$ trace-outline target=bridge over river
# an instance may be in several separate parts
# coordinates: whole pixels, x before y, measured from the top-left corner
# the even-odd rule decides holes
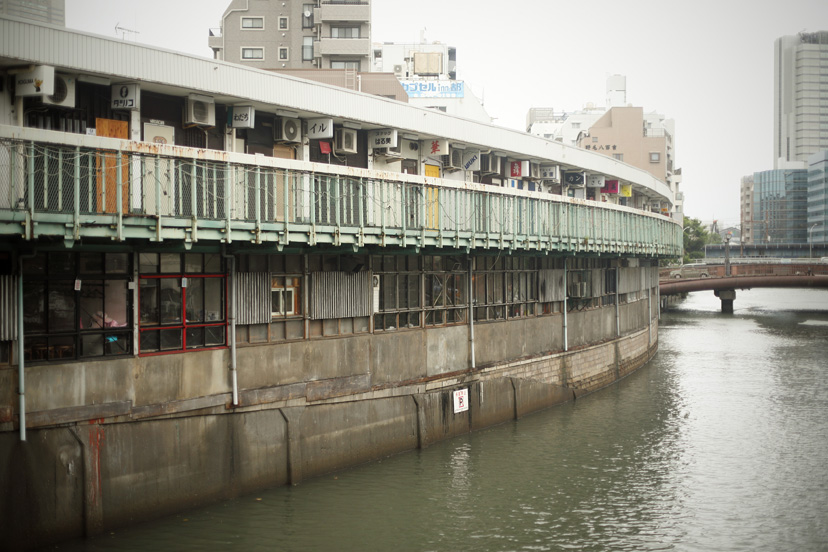
[[[705,265],[703,270],[695,270],[701,276],[686,278],[679,272],[666,270],[660,274],[659,289],[661,297],[698,291],[712,290],[721,301],[722,312],[732,313],[737,289],[747,289],[763,287],[793,288],[808,287],[819,287],[828,288],[828,262],[806,259],[797,261],[777,260],[770,260],[766,262],[746,261],[734,261],[728,266],[724,264],[714,265]]]

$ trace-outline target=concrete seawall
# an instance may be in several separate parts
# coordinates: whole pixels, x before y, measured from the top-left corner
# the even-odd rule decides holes
[[[613,383],[646,363],[657,350],[657,320],[647,317],[646,301],[641,301],[628,322],[639,329],[592,344],[581,344],[566,352],[531,353],[532,337],[528,339],[531,354],[519,356],[527,349],[510,351],[511,360],[494,360],[485,356],[497,347],[496,325],[481,325],[481,356],[487,361],[473,370],[450,371],[447,365],[424,377],[396,382],[387,374],[373,380],[359,373],[333,381],[321,380],[302,382],[269,389],[245,389],[246,408],[228,410],[226,394],[189,400],[185,411],[181,404],[166,407],[132,407],[131,415],[30,429],[27,443],[19,443],[15,432],[0,433],[0,482],[8,491],[0,502],[0,533],[12,536],[0,544],[3,549],[27,548],[102,531],[270,487],[287,484],[431,444],[563,403]],[[595,326],[589,317],[572,318],[593,340],[612,331],[610,322]],[[454,413],[452,391],[468,388],[469,411]],[[350,343],[356,359],[376,355],[387,345],[377,344],[360,354],[359,338]],[[522,331],[537,331],[538,320],[512,323]],[[260,355],[268,348],[250,348],[248,353]],[[411,333],[412,344],[424,338]],[[606,320],[615,309],[603,309]],[[491,343],[482,340],[491,333]]]

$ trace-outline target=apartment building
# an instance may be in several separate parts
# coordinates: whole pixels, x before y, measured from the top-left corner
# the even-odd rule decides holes
[[[370,70],[371,54],[371,5],[369,0],[232,0],[223,14],[220,29],[211,29],[208,43],[216,59],[244,64],[263,69],[349,69],[357,72]]]

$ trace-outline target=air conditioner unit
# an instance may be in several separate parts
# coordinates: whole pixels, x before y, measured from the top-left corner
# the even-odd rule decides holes
[[[49,105],[71,108],[75,108],[75,85],[76,81],[74,77],[66,75],[56,74],[54,82],[54,91],[52,95],[44,96],[41,98],[43,103]]]
[[[404,78],[405,76],[405,72],[404,65],[400,64],[395,64],[393,67],[393,71],[396,77],[400,78]]]
[[[215,104],[213,97],[192,94],[186,99],[185,112],[185,116],[184,125],[211,126],[215,126]]]
[[[282,142],[297,143],[302,141],[302,127],[301,120],[296,118],[280,118],[275,123],[273,127],[274,131],[274,140],[278,142]]]
[[[334,149],[336,154],[354,154],[358,152],[357,145],[357,131],[353,129],[343,128],[335,129],[334,144]]]
[[[462,168],[463,162],[463,150],[452,147],[449,147],[449,154],[442,156],[443,169],[448,170],[458,170]]]
[[[481,172],[489,174],[501,174],[501,158],[494,154],[490,153],[488,154],[483,154],[481,157]]]

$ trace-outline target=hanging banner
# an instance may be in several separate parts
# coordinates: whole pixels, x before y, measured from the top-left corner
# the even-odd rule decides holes
[[[632,197],[632,185],[630,185],[624,184],[626,185],[621,185],[621,191],[620,195],[623,197]]]
[[[605,179],[604,175],[597,175],[589,174],[587,182],[587,187],[594,188],[602,188],[604,185]]]
[[[564,172],[564,183],[569,186],[584,186],[584,173],[580,172]]]
[[[610,194],[618,194],[619,190],[619,180],[606,180],[604,187],[601,188],[601,193]]]

